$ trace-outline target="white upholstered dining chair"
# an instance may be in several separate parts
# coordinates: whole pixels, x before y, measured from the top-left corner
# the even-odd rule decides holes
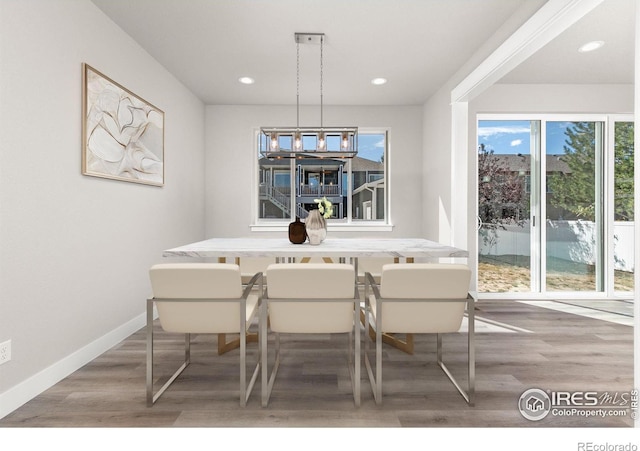
[[[475,388],[474,309],[474,298],[469,294],[470,278],[471,273],[467,265],[453,264],[406,263],[385,265],[382,270],[379,287],[370,272],[366,274],[365,285],[365,330],[369,330],[370,321],[375,327],[375,375],[369,357],[369,339],[365,340],[364,355],[365,364],[376,403],[382,404],[382,335],[386,333],[436,334],[437,362],[447,376],[470,406],[474,404]],[[465,312],[466,306],[468,321],[468,347],[467,351],[468,389],[464,390],[443,362],[442,351],[442,334],[459,332]]]
[[[208,263],[155,264],[149,271],[153,294],[147,301],[147,372],[146,377],[147,405],[151,407],[190,363],[190,334],[203,334],[238,333],[240,342],[240,405],[245,406],[259,373],[260,364],[259,356],[249,384],[246,383],[246,333],[259,310],[262,293],[262,273],[256,273],[243,291],[240,268],[233,264]],[[162,387],[154,395],[154,338],[153,329],[154,317],[153,308],[156,304],[160,325],[164,331],[185,334],[184,362]],[[251,293],[254,286],[260,287],[258,293]]]
[[[280,334],[290,334],[347,333],[349,338],[348,358],[354,401],[356,406],[360,406],[360,331],[358,316],[360,299],[357,290],[353,265],[338,263],[334,264],[314,263],[287,263],[270,265],[267,270],[267,277],[269,281],[261,307],[260,341],[262,356],[262,405],[267,406],[281,361]],[[270,329],[275,335],[275,362],[270,375],[268,371],[267,358],[267,314]]]

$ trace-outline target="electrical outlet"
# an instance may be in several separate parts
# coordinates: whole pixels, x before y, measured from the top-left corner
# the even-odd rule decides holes
[[[8,340],[0,344],[0,365],[7,362],[11,360],[11,340]]]

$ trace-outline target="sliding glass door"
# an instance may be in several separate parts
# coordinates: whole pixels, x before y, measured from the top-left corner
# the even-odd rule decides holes
[[[614,122],[613,132],[614,152],[612,169],[614,183],[613,196],[613,238],[612,243],[614,259],[614,270],[612,274],[614,290],[622,295],[633,292],[634,288],[634,183],[634,122],[622,118]]]
[[[629,294],[633,289],[633,121],[611,116],[487,116],[478,120],[478,291],[482,293],[546,293],[606,296]]]
[[[545,193],[542,206],[545,212],[544,243],[545,258],[544,279],[546,291],[603,291],[603,251],[604,247],[603,208],[604,193],[603,172],[604,121],[545,121]]]
[[[489,120],[478,123],[478,242],[479,292],[531,292],[532,276],[531,232],[532,156],[537,142],[533,130],[536,126],[536,122],[515,120]]]

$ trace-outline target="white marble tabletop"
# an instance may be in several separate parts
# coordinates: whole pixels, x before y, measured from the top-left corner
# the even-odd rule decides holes
[[[166,250],[162,253],[164,257],[198,257],[202,258],[217,257],[310,257],[314,256],[355,258],[366,257],[431,258],[468,258],[468,252],[464,250],[424,239],[415,238],[411,239],[399,238],[335,238],[329,237],[319,245],[310,245],[307,241],[303,244],[293,244],[286,238],[214,238]]]

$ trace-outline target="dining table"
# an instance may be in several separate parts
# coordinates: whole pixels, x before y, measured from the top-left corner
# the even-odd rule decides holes
[[[351,238],[328,237],[318,245],[311,245],[308,241],[302,244],[293,244],[286,238],[231,237],[233,238],[212,238],[164,250],[162,254],[165,258],[182,257],[204,259],[217,258],[219,262],[226,262],[230,259],[237,263],[243,258],[274,258],[274,263],[295,262],[305,263],[314,257],[320,257],[326,262],[330,263],[334,261],[351,263],[355,266],[356,282],[358,271],[358,258],[393,258],[395,262],[415,263],[416,259],[427,262],[437,262],[441,259],[465,259],[469,256],[466,250],[422,238],[367,238],[363,237]],[[413,334],[407,334],[404,341],[392,334],[384,334],[383,341],[408,353],[413,353]],[[240,339],[227,342],[225,334],[218,334],[218,352],[221,354],[237,347]],[[248,341],[257,341],[257,336],[248,336]]]
[[[285,238],[212,238],[168,249],[163,252],[164,257],[224,258],[261,257],[288,258],[300,258],[318,256],[342,259],[350,258],[379,257],[441,259],[439,258],[468,258],[468,251],[422,238],[327,238],[318,245],[312,245],[307,242],[300,244],[294,244]]]

